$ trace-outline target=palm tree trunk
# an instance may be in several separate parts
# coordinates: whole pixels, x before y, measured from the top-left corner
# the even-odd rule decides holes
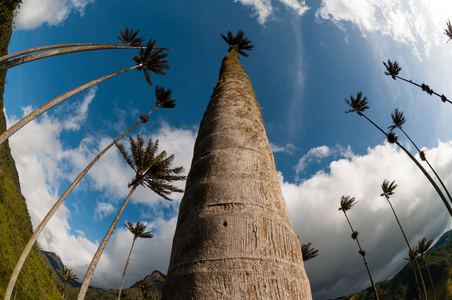
[[[415,263],[417,268],[420,275],[421,282],[423,287],[425,298],[426,299],[428,299],[424,281],[419,264],[418,264],[416,256],[410,245],[406,236],[399,220],[396,213],[388,196],[384,195],[387,200],[390,206],[398,224],[405,240],[411,254],[412,252],[413,256],[413,259]]]
[[[29,240],[17,262],[10,279],[5,295],[5,300],[9,300],[11,296],[14,286],[23,265],[29,253],[41,232],[57,210],[69,194],[97,161],[101,157],[115,144],[143,121],[141,118],[137,123],[130,128],[112,142],[101,152],[94,158],[91,162],[78,176],[71,184],[49,211],[45,217],[38,226]],[[160,106],[156,106],[146,115],[148,116],[156,109]]]
[[[424,255],[422,253],[421,255],[423,260],[425,264],[429,277],[433,292],[434,299],[436,300],[436,296],[434,284],[431,276],[431,273],[430,273],[428,265]]]
[[[424,91],[425,91],[422,86],[416,83],[411,80],[406,79],[399,76],[395,76],[398,78],[404,81],[412,84],[420,88]],[[452,101],[448,100],[444,95],[440,95],[432,90],[431,91],[432,93],[439,97],[440,97],[443,102],[447,102],[446,101],[452,104]]]
[[[426,162],[439,181],[442,186],[448,197],[450,202],[452,203],[452,198],[448,190],[441,179],[437,173],[434,169],[429,162],[425,156],[424,158],[425,162]],[[420,154],[421,153],[420,149],[417,146],[407,134],[401,127],[398,127],[404,134],[409,140],[417,150]]]
[[[94,272],[103,252],[110,237],[112,235],[118,221],[125,208],[131,197],[138,185],[134,185],[130,191],[127,197],[121,207],[112,223],[107,232],[103,240],[97,250],[88,269],[86,273],[79,292],[77,300],[82,300],[84,299],[91,280],[94,274]]]
[[[290,222],[275,166],[273,155],[270,149],[259,107],[249,79],[239,62],[237,50],[232,49],[223,60],[217,85],[214,90],[200,126],[194,149],[194,154],[178,216],[178,221],[174,237],[168,274],[163,290],[163,299],[171,300],[178,299],[312,299],[309,282],[304,269],[300,244]]]
[[[378,292],[375,284],[369,267],[367,261],[365,257],[365,255],[361,255],[362,257],[370,279],[372,285],[373,291],[374,289],[374,294],[377,300],[379,300]],[[343,210],[344,214],[351,229],[353,234],[355,232],[347,215],[345,211],[346,210]],[[360,255],[363,250],[359,242],[359,240],[357,236],[356,237],[355,239],[358,245],[360,250]]]
[[[131,70],[141,66],[140,64],[128,68],[109,75],[104,76],[89,82],[70,91],[48,102],[25,117],[20,120],[3,133],[0,136],[0,145],[7,139],[16,132],[28,123],[34,119],[54,106],[75,95],[103,81],[115,76]]]
[[[451,216],[452,216],[452,209],[449,203],[445,197],[441,190],[436,183],[429,174],[410,152],[397,141],[394,142],[410,157],[410,158],[418,167],[424,174],[430,182],[442,200],[448,211]],[[387,137],[389,135],[377,125],[370,119],[367,116],[360,112],[359,115],[363,116],[372,124],[378,129]]]
[[[130,250],[129,253],[125,266],[123,273],[123,274],[120,287],[118,296],[118,300],[120,300],[121,294],[122,289],[126,272],[129,262],[130,258],[134,245],[135,242],[138,237],[134,237],[132,245]]]
[[[63,300],[65,296],[63,295],[65,295],[65,291],[67,283],[67,282],[66,280],[63,288],[62,297]]]

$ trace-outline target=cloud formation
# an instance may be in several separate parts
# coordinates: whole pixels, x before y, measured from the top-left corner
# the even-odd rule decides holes
[[[257,15],[257,21],[263,26],[274,13],[274,6],[271,0],[234,0],[234,2],[239,2],[247,6],[251,6],[254,12],[254,15]],[[299,1],[297,0],[278,0],[282,3],[289,9],[300,16],[304,14],[308,10],[310,9],[306,4],[304,0]]]
[[[370,33],[377,32],[390,37],[397,42],[413,47],[413,52],[417,57],[421,54],[429,55],[430,51],[433,47],[444,43],[447,39],[443,34],[446,22],[450,17],[449,13],[452,9],[452,3],[446,0],[430,1],[414,0],[385,0],[381,1],[363,0],[322,0],[321,7],[315,12],[318,19],[330,20],[340,28],[345,30],[345,23],[351,23],[357,27],[364,36]]]
[[[91,3],[94,3],[94,0],[23,0],[17,15],[14,20],[16,29],[31,30],[36,28],[46,23],[50,26],[57,25],[65,21],[72,12],[77,12],[80,16],[84,15],[86,6]]]

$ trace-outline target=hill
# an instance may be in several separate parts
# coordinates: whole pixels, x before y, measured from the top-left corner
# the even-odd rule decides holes
[[[452,299],[452,287],[451,283],[452,273],[452,231],[447,231],[425,255],[434,284],[437,299]],[[416,282],[414,271],[415,266],[409,262],[402,270],[395,275],[392,279],[380,282],[376,284],[378,290],[382,291],[381,299],[391,299],[396,300],[413,299],[418,298]],[[370,287],[355,294],[337,299],[350,300],[355,300],[374,299],[373,291]],[[421,271],[423,275],[427,291],[428,297],[433,298],[433,294],[432,289],[426,268],[420,256],[417,261],[421,267]]]
[[[32,226],[24,197],[21,193],[18,174],[10,150],[7,140],[0,148],[0,258],[0,299],[4,295],[11,275],[19,256],[32,233]],[[40,252],[36,245],[30,253],[17,281],[13,293],[13,298],[20,299],[60,299],[61,295],[59,291],[60,285],[52,269]],[[0,56],[6,55],[12,31],[13,10],[21,2],[18,0],[0,1]],[[6,71],[0,71],[0,132],[6,131],[6,121],[3,108],[3,97]]]

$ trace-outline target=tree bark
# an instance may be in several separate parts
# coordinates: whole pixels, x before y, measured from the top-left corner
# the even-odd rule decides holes
[[[108,230],[103,240],[98,248],[86,273],[79,292],[77,300],[82,300],[84,299],[91,280],[94,274],[94,272],[100,259],[103,252],[110,237],[112,235],[118,221],[125,208],[131,197],[138,185],[134,185],[128,195]]]
[[[309,282],[304,269],[300,244],[290,222],[275,166],[257,101],[249,79],[239,62],[237,50],[231,49],[223,60],[219,79],[201,123],[197,138],[190,172],[187,179],[185,193],[180,206],[177,225],[172,247],[168,276],[163,289],[163,299],[312,299]]]

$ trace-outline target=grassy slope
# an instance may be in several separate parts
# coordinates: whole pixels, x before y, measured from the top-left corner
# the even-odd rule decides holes
[[[425,255],[435,287],[436,299],[452,299],[452,240],[445,243],[442,247],[430,251]],[[392,279],[377,283],[377,288],[382,290],[387,294],[379,299],[414,299],[417,297],[416,286],[412,263],[405,266],[400,272],[395,275]],[[356,294],[342,298],[345,300],[353,300],[374,299],[373,292],[371,287]],[[433,295],[430,282],[427,271],[421,258],[419,256],[418,261],[421,268],[427,291],[428,297],[433,299]]]
[[[15,164],[10,152],[9,144],[6,142],[0,146],[0,262],[0,299],[4,295],[6,287],[17,260],[25,245],[32,233],[32,227],[25,200],[20,191],[19,179]],[[58,289],[59,283],[55,279],[54,273],[35,245],[28,258],[16,283],[13,295],[20,299],[59,299],[61,295]],[[0,56],[6,54],[12,31],[13,10],[20,1],[16,0],[2,0],[0,4]],[[3,110],[3,96],[6,71],[1,71],[0,76],[0,133],[6,129],[6,122]]]

